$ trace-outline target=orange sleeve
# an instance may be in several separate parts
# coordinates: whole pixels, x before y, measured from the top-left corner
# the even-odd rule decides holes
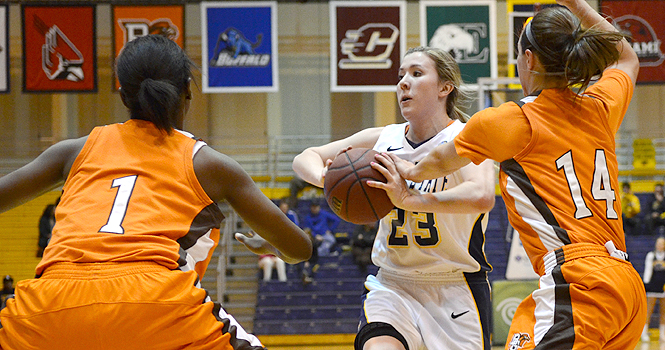
[[[500,162],[512,158],[526,147],[531,137],[531,127],[519,106],[511,102],[495,108],[488,108],[473,115],[467,123],[465,127],[455,138],[455,147],[458,155],[470,159],[473,163],[478,164],[487,159],[491,159]]]
[[[618,69],[607,69],[603,74],[601,79],[587,89],[584,94],[595,98],[600,101],[601,107],[608,119],[608,123],[613,133],[617,132],[622,122],[633,94],[634,87],[630,78],[626,73]]]

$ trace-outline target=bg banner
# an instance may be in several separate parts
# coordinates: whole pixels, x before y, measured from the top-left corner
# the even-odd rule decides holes
[[[201,2],[203,87],[203,93],[250,92],[278,92],[277,37],[277,7],[276,2]]]
[[[459,65],[464,82],[468,84],[476,84],[478,78],[485,77],[497,78],[497,70],[496,27],[495,20],[496,16],[495,1],[491,0],[468,0],[464,1],[420,1],[420,29],[421,45],[440,48],[450,53]]]
[[[95,5],[66,5],[62,6],[32,5],[23,4],[22,9],[23,49],[23,91],[28,92],[93,92],[97,91],[95,32]]]
[[[133,6],[117,6],[113,5],[113,17],[112,21],[113,25],[114,47],[114,57],[117,57],[124,45],[128,42],[138,37],[150,34],[161,34],[176,42],[180,47],[184,48],[184,5],[168,5],[161,6],[157,5]],[[119,83],[114,78],[115,89],[119,89]]]
[[[665,56],[662,43],[665,38],[665,0],[645,0],[615,1],[603,0],[600,4],[601,12],[612,19],[615,26],[625,34],[630,36],[629,40],[640,61],[640,71],[637,79],[637,83],[665,83]]]
[[[330,16],[331,30],[330,34],[331,52],[331,92],[360,92],[395,91],[398,71],[402,57],[406,50],[406,1],[330,1]]]
[[[0,93],[5,93],[9,92],[9,79],[10,75],[9,64],[9,42],[8,9],[8,5],[0,5]]]

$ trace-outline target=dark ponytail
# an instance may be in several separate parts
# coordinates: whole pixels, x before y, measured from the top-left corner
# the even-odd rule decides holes
[[[137,98],[140,109],[144,118],[139,118],[151,121],[161,130],[169,131],[174,126],[172,122],[175,118],[179,102],[179,92],[175,86],[168,81],[164,80],[155,80],[148,78],[141,82]]]
[[[192,62],[185,53],[176,43],[162,35],[148,35],[133,40],[125,45],[116,62],[116,73],[121,86],[123,101],[130,111],[131,118],[150,121],[159,129],[168,133],[176,126],[177,118],[181,110],[182,94],[187,93],[188,84],[191,77]]]
[[[609,66],[618,60],[620,53],[617,48],[617,43],[623,39],[624,35],[618,32],[610,32],[592,27],[587,29],[581,27],[579,20],[568,9],[561,7],[551,7],[538,12],[522,32],[520,39],[522,54],[527,48],[536,54],[544,68],[547,75],[563,77],[567,83],[568,87],[579,84],[581,92],[588,86],[593,77],[598,75]]]

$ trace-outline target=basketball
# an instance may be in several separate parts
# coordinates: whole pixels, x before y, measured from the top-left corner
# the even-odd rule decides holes
[[[324,193],[329,206],[338,216],[346,221],[356,224],[366,224],[378,221],[390,212],[394,207],[387,194],[384,190],[367,186],[366,181],[371,180],[385,182],[386,178],[377,170],[373,169],[370,164],[375,161],[374,156],[377,152],[371,149],[363,148],[353,148],[336,157],[328,169],[324,181]]]

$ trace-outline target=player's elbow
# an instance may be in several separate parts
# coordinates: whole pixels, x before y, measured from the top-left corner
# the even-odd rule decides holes
[[[495,202],[495,194],[488,191],[483,191],[478,197],[475,201],[475,205],[479,212],[488,212],[492,210],[494,206]]]

